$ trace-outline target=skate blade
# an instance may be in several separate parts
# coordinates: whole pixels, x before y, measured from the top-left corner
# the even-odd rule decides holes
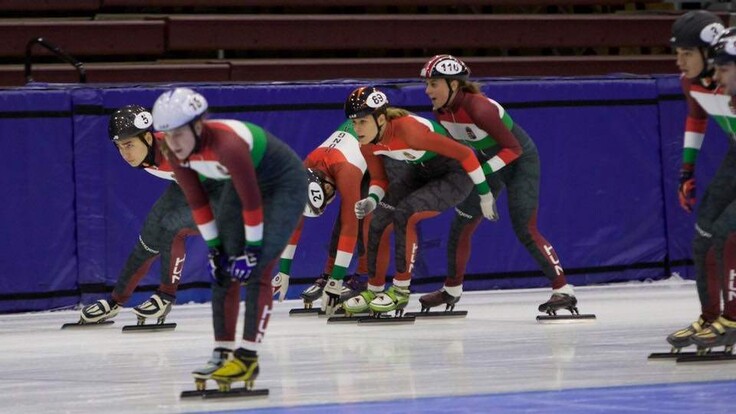
[[[244,398],[265,397],[269,395],[269,389],[257,389],[249,390],[245,388],[236,388],[228,391],[221,391],[217,390],[207,391],[202,396],[203,399],[212,399],[231,398],[240,397]]]
[[[78,322],[74,323],[66,323],[61,326],[62,331],[64,329],[91,328],[105,326],[114,324],[114,321],[108,321],[110,320],[106,321],[93,323],[82,323]]]
[[[468,311],[431,311],[427,312],[409,312],[403,315],[407,317],[428,318],[434,319],[455,318],[463,318],[467,317]]]
[[[399,317],[389,316],[382,316],[380,317],[367,317],[358,319],[358,324],[363,325],[367,325],[396,324],[414,324],[416,318],[413,316],[403,316]]]
[[[651,360],[653,359],[666,360],[674,360],[680,357],[689,356],[695,356],[697,352],[663,352],[661,353],[651,353],[647,358]]]
[[[358,323],[362,319],[366,319],[371,317],[366,313],[358,313],[360,314],[355,314],[349,317],[347,316],[334,316],[327,319],[327,324],[337,324],[341,323],[345,324],[350,323]]]
[[[343,308],[338,308],[334,313],[334,315],[340,316],[344,316],[345,314],[345,312]],[[318,309],[318,316],[321,318],[327,317],[327,313],[326,312],[321,310],[322,309]]]
[[[691,355],[678,357],[676,360],[677,363],[692,363],[713,362],[736,361],[736,355],[726,353],[722,351],[715,352],[711,351],[710,353],[703,355]]]
[[[166,331],[170,331],[175,329],[177,325],[176,323],[166,323],[162,324],[154,324],[132,325],[127,325],[122,327],[122,332],[151,332]]]
[[[593,314],[585,314],[579,315],[540,315],[536,317],[536,320],[541,323],[574,323],[583,322],[596,321],[596,316]]]
[[[312,308],[308,309],[302,308],[294,308],[289,311],[289,315],[292,316],[308,316],[312,315],[317,314],[320,312],[320,308]]]

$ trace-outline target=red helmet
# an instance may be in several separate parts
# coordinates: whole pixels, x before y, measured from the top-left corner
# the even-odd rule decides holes
[[[466,64],[461,60],[451,55],[444,54],[434,56],[425,64],[420,73],[420,77],[425,79],[434,78],[440,78],[466,80],[469,78],[470,71]]]

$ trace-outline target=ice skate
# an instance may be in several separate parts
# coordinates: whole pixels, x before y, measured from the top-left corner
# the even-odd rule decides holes
[[[697,354],[694,352],[681,352],[681,348],[687,347],[692,344],[692,336],[702,331],[710,325],[710,323],[704,320],[702,316],[699,319],[686,327],[678,330],[669,335],[666,339],[671,346],[670,352],[653,353],[649,355],[648,359],[670,359],[677,358],[681,356],[690,356]]]
[[[195,396],[200,396],[206,392],[211,392],[216,390],[206,390],[206,381],[211,379],[212,373],[213,373],[224,365],[224,363],[232,358],[233,351],[226,348],[218,347],[213,350],[212,356],[203,367],[194,370],[192,373],[195,383],[196,391],[185,391],[181,393],[181,398]]]
[[[80,320],[75,323],[71,323],[63,324],[61,329],[65,329],[75,327],[82,327],[99,326],[112,324],[115,322],[110,320],[118,314],[121,308],[117,303],[111,300],[106,300],[102,299],[86,306],[81,311]]]
[[[367,281],[362,280],[361,276],[358,274],[353,274],[345,278],[343,286],[341,293],[341,302],[345,302],[349,299],[358,295],[363,291],[367,289]]]
[[[175,297],[162,292],[157,292],[147,300],[141,304],[133,308],[133,312],[137,317],[137,325],[123,326],[123,332],[138,331],[169,330],[176,328],[176,323],[164,323],[167,315],[169,314],[175,301]],[[157,318],[157,324],[145,324],[146,318]]]
[[[316,279],[314,283],[303,291],[300,296],[303,300],[304,306],[301,308],[291,309],[289,313],[291,315],[307,315],[316,314],[319,312],[319,308],[313,308],[313,302],[321,298],[322,292],[330,275],[324,272],[320,277]]]
[[[410,292],[408,287],[400,287],[393,285],[386,291],[376,294],[375,298],[367,304],[372,315],[372,317],[359,319],[359,323],[409,323],[414,323],[415,316],[403,316],[404,310],[408,303]],[[393,311],[395,312],[393,317],[384,314]]]
[[[543,322],[552,321],[571,321],[578,320],[595,319],[595,315],[590,314],[580,315],[576,306],[577,300],[572,286],[567,284],[558,289],[553,289],[552,294],[549,300],[538,307],[539,312],[543,312],[547,314],[546,316],[537,316],[537,321]],[[572,315],[557,315],[557,311],[561,309],[567,309]]]
[[[407,313],[407,316],[432,317],[463,317],[467,316],[467,311],[454,311],[455,305],[460,301],[460,296],[454,296],[449,293],[443,288],[437,291],[423,295],[419,299],[421,306],[421,311],[417,313],[418,312]],[[445,305],[444,311],[430,311],[430,309],[441,305]]]
[[[712,323],[698,332],[693,334],[690,338],[691,343],[697,346],[696,356],[683,356],[678,358],[676,362],[691,362],[714,361],[736,360],[736,356],[733,353],[733,348],[736,341],[736,322],[721,316]],[[724,351],[715,352],[713,348],[724,346]]]
[[[369,303],[377,297],[377,293],[371,290],[367,289],[357,295],[343,302],[342,305],[346,316],[350,317],[356,314],[365,313],[369,311]]]
[[[248,397],[268,395],[268,390],[253,390],[254,383],[259,373],[259,364],[257,354],[239,347],[232,355],[232,358],[225,361],[221,366],[211,373],[210,378],[216,381],[218,385],[218,391],[209,391],[202,397],[209,398],[230,397],[235,396]],[[232,388],[232,384],[240,381],[244,382],[244,388]]]

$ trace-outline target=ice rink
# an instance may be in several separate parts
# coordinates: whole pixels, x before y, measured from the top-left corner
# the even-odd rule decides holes
[[[127,307],[113,325],[81,330],[59,330],[61,324],[78,320],[78,310],[0,316],[0,365],[2,369],[1,413],[191,413],[216,412],[315,413],[641,413],[732,413],[736,384],[736,362],[678,364],[673,361],[647,361],[648,353],[668,351],[665,335],[693,321],[700,314],[694,282],[671,281],[576,288],[580,312],[597,314],[597,321],[571,324],[540,324],[535,321],[537,304],[547,299],[549,290],[508,290],[465,294],[456,309],[469,310],[467,319],[417,320],[414,325],[366,326],[355,324],[327,324],[323,317],[289,317],[288,310],[302,305],[296,301],[276,303],[261,355],[261,373],[255,388],[269,388],[270,396],[259,399],[179,400],[180,391],[194,388],[189,372],[206,362],[213,348],[209,305],[181,305],[174,308],[167,321],[179,323],[173,332],[120,333],[123,325],[136,323],[133,315]],[[412,296],[409,310],[418,310],[418,293]]]

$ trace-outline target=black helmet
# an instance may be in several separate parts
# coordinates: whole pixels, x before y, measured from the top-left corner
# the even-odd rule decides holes
[[[318,217],[323,213],[329,203],[333,201],[336,193],[336,188],[334,183],[327,179],[326,175],[320,170],[307,168],[308,190],[308,199],[303,214],[308,217]],[[331,192],[328,193],[326,186],[331,185]]]
[[[383,112],[388,108],[389,102],[388,97],[381,91],[374,87],[360,87],[353,91],[346,100],[344,108],[346,117],[350,119],[358,118],[373,114],[377,115]]]
[[[466,64],[461,60],[451,55],[445,54],[440,55],[436,55],[429,60],[420,71],[420,77],[425,79],[434,78],[441,78],[452,79],[467,80],[470,74],[470,71]]]
[[[720,18],[713,13],[703,10],[696,10],[684,14],[675,21],[672,27],[672,36],[670,39],[671,47],[677,47],[692,48],[699,47],[709,47],[711,44],[725,28]]]
[[[110,117],[108,129],[109,138],[113,141],[138,136],[145,132],[150,131],[153,125],[153,117],[145,108],[139,105],[127,105],[115,111]]]
[[[718,38],[711,48],[708,56],[712,59],[714,64],[719,65],[726,64],[730,62],[736,62],[736,28],[732,27],[725,30]]]

